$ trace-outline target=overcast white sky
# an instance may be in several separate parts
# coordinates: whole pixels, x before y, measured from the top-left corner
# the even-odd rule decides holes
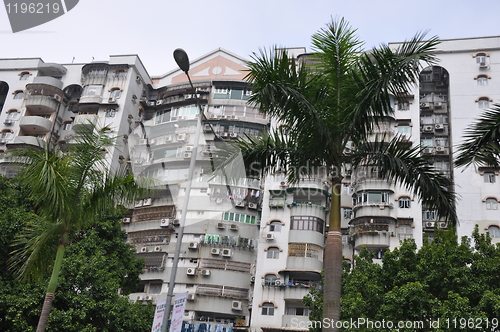
[[[192,60],[220,47],[246,58],[263,47],[281,46],[286,47],[306,47],[310,52],[311,35],[337,17],[344,17],[358,32],[360,39],[366,42],[365,47],[369,48],[382,43],[402,41],[410,38],[418,32],[430,30],[429,35],[436,35],[443,39],[500,35],[500,0],[414,0],[254,0],[250,1],[234,0],[144,0],[140,1],[108,0],[80,0],[75,8],[57,19],[26,31],[12,34],[5,7],[0,8],[0,58],[40,57],[46,62],[71,63],[83,63],[108,59],[109,55],[138,54],[150,75],[156,76],[177,68],[172,57],[173,50],[179,47],[185,49]]]

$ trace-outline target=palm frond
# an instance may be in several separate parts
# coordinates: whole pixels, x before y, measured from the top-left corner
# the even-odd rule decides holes
[[[464,141],[457,149],[457,156],[454,163],[458,166],[463,166],[467,167],[473,164],[477,166],[492,166],[496,167],[500,166],[500,104],[494,104],[492,108],[484,112],[477,121],[466,128],[464,135]]]
[[[381,178],[397,182],[422,200],[423,205],[432,210],[437,211],[438,215],[446,219],[455,225],[458,222],[455,204],[456,195],[453,191],[453,184],[452,180],[442,174],[431,166],[429,161],[429,157],[422,154],[423,148],[420,146],[408,147],[407,143],[400,137],[396,137],[388,143],[384,143],[380,141],[360,146],[353,156],[353,165],[356,167],[366,166],[375,168]]]

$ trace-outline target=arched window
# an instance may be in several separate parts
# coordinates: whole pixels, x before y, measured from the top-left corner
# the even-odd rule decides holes
[[[121,90],[119,88],[115,88],[111,90],[110,95],[110,99],[116,99],[120,98],[121,94]]]
[[[494,198],[487,198],[485,201],[486,205],[486,209],[489,210],[498,210],[498,201]]]
[[[24,92],[20,90],[16,91],[14,93],[13,99],[23,99],[24,97]]]
[[[273,286],[275,285],[277,278],[278,277],[274,274],[270,273],[271,274],[266,274],[264,280],[264,285]]]
[[[32,75],[28,72],[22,72],[21,74],[20,72],[19,79],[22,80],[29,80],[29,79],[31,76]]]
[[[489,108],[490,99],[487,97],[481,97],[477,99],[478,107],[478,108],[482,109],[487,108]]]
[[[398,200],[398,204],[399,208],[410,208],[411,199],[408,197],[400,197]]]
[[[12,120],[17,120],[19,117],[19,112],[16,110],[11,110],[8,112],[7,119]]]
[[[476,78],[478,87],[479,86],[484,86],[488,85],[488,79],[489,79],[487,75],[478,75]]]
[[[276,221],[271,221],[269,227],[269,231],[274,232],[281,232],[281,229],[282,225],[280,221],[274,220]]]
[[[488,227],[488,232],[491,238],[500,238],[500,227],[492,225]]]
[[[106,112],[106,115],[104,116],[109,117],[115,117],[116,111],[116,109],[112,108],[110,109],[108,109],[104,112]]]
[[[262,304],[262,315],[274,315],[274,311],[275,307],[273,303],[269,302],[266,302]]]
[[[272,259],[279,259],[279,252],[280,252],[279,248],[275,247],[271,247],[267,249],[267,258]]]

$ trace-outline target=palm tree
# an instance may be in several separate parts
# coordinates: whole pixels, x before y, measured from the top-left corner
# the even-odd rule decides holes
[[[44,221],[31,227],[19,241],[19,245],[13,253],[11,265],[19,277],[28,280],[43,277],[48,268],[52,264],[52,273],[49,281],[43,306],[36,332],[44,332],[52,305],[65,250],[71,242],[73,234],[86,229],[111,214],[118,204],[127,204],[133,202],[143,191],[131,174],[122,169],[112,172],[106,163],[105,151],[112,141],[109,137],[109,128],[96,129],[93,125],[92,128],[81,133],[76,144],[69,147],[66,151],[58,150],[49,145],[42,149],[27,149],[16,151],[19,159],[24,165],[19,177],[28,190],[30,197],[36,205],[39,214]]]
[[[221,162],[221,168],[234,160],[239,151],[249,172],[264,174],[284,169],[290,182],[297,182],[302,176],[314,176],[320,168],[328,170],[332,184],[329,226],[325,247],[324,270],[324,317],[338,321],[340,314],[342,251],[340,191],[344,165],[350,164],[355,168],[376,168],[380,177],[397,181],[420,198],[426,206],[437,211],[439,216],[455,222],[454,194],[449,190],[452,182],[431,168],[420,147],[411,147],[399,136],[389,141],[385,136],[370,140],[370,134],[389,117],[393,116],[391,105],[391,96],[398,98],[408,96],[409,88],[417,81],[421,62],[432,63],[436,60],[432,54],[438,42],[436,37],[424,40],[424,34],[418,34],[395,51],[384,45],[367,52],[363,52],[362,45],[347,22],[343,19],[331,23],[312,36],[314,53],[300,66],[283,51],[276,49],[253,54],[247,77],[253,88],[250,100],[263,112],[275,119],[281,126],[267,135],[241,138],[225,152],[226,162]],[[352,144],[357,148],[353,150],[345,149]]]
[[[487,166],[498,167],[500,163],[500,104],[494,104],[492,108],[484,112],[475,123],[467,127],[464,135],[465,141],[457,148],[457,157],[454,163],[458,166],[469,166],[472,164],[479,166]]]

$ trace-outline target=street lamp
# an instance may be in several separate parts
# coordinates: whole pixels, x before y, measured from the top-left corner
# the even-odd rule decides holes
[[[200,113],[197,118],[197,124],[194,143],[190,161],[186,188],[179,225],[177,240],[175,249],[167,295],[165,308],[161,330],[161,332],[166,332],[171,309],[171,304],[175,285],[175,281],[178,265],[182,242],[187,211],[194,172],[199,141],[201,135],[202,121],[204,114],[198,99],[197,98],[197,103]],[[174,51],[173,55],[176,62],[179,67],[187,76],[192,89],[195,90],[188,72],[190,67],[188,55],[184,50],[179,48]]]

